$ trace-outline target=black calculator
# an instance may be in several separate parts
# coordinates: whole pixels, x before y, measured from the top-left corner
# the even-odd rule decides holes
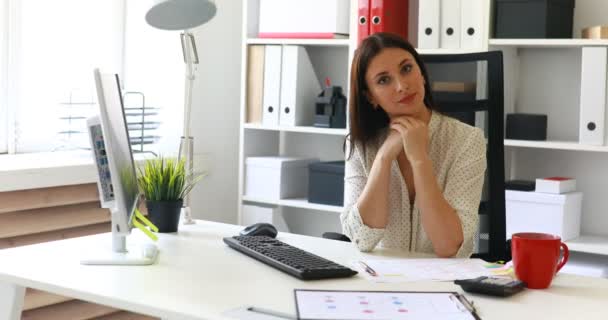
[[[527,285],[523,282],[515,279],[508,278],[492,277],[484,276],[472,279],[455,280],[454,283],[461,286],[464,291],[483,294],[506,297],[514,294],[524,289]]]

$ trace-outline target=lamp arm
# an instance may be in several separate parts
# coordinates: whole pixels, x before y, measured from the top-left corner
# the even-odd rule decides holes
[[[186,66],[185,75],[186,85],[184,89],[184,131],[181,140],[179,154],[180,158],[185,157],[185,168],[188,175],[188,185],[192,182],[194,143],[191,133],[191,116],[192,98],[193,86],[195,78],[196,66],[198,63],[198,55],[196,49],[194,36],[187,29],[181,35],[182,48],[184,59]],[[191,198],[188,193],[184,199],[184,224],[190,224],[194,223],[191,213]]]
[[[186,81],[184,105],[184,137],[189,138],[191,135],[191,127],[190,123],[193,85],[195,78],[196,64],[198,64],[198,54],[196,48],[195,39],[193,35],[190,31],[186,30],[181,34],[181,39],[184,61],[186,65]]]

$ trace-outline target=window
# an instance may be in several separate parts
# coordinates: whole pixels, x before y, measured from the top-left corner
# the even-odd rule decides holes
[[[8,72],[7,68],[8,64],[8,48],[7,44],[8,16],[7,3],[0,0],[0,154],[8,151],[7,145],[8,137],[7,133],[8,129],[7,127],[8,123],[7,92],[8,86]]]
[[[181,108],[175,108],[181,104],[183,86],[181,52],[178,33],[160,31],[146,25],[144,17],[146,8],[143,1],[109,0],[0,0],[0,90],[0,152],[17,153],[85,149],[89,146],[86,131],[86,118],[97,113],[96,94],[93,79],[93,69],[98,67],[107,72],[117,72],[121,77],[124,92],[141,92],[137,95],[129,94],[125,98],[125,107],[138,108],[144,100],[138,97],[145,96],[146,107],[154,107],[156,111],[147,118],[146,135],[154,138],[154,145],[145,145],[148,150],[176,150],[179,140]],[[138,116],[130,116],[127,120],[134,123],[129,128],[138,129]],[[130,133],[137,137],[140,131],[134,130]],[[136,109],[128,113],[137,114]]]

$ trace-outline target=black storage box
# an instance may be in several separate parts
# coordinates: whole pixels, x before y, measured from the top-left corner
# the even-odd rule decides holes
[[[535,191],[535,181],[525,180],[509,180],[505,182],[505,189],[507,190],[528,191]]]
[[[531,114],[516,113],[512,114],[507,114],[506,119],[506,139],[531,140],[546,140],[547,136],[547,115],[539,114]]]
[[[344,192],[344,173],[345,161],[333,161],[331,162],[317,162],[309,164],[309,170],[308,201],[314,203],[339,206],[343,206]]]
[[[572,38],[573,18],[574,12],[575,0],[495,0],[495,38]]]

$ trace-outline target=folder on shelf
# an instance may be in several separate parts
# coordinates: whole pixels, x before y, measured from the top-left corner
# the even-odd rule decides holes
[[[261,45],[253,45],[248,47],[247,72],[247,90],[246,123],[262,123],[263,98],[264,76],[264,56],[265,46]]]
[[[581,77],[580,104],[579,140],[580,144],[599,145],[604,145],[605,116],[607,77],[608,48],[604,47],[582,47]]]
[[[281,69],[282,47],[278,45],[265,45],[264,68],[263,101],[263,110],[262,123],[266,126],[277,126],[279,123],[280,95],[281,83]]]
[[[371,0],[358,0],[358,33],[357,37],[358,41],[357,43],[360,44],[362,40],[369,36],[370,32],[370,20],[369,22],[370,14],[370,9],[369,5]]]
[[[485,8],[484,3],[485,0],[461,0],[461,11],[460,48],[483,48],[483,30],[484,12]]]
[[[280,102],[281,107],[279,119],[280,126],[300,126],[298,125],[312,126],[314,121],[315,109],[315,100],[317,96],[321,91],[321,87],[315,73],[306,49],[302,46],[284,46],[282,56]]]
[[[370,34],[381,32],[387,32],[399,35],[405,39],[408,39],[408,0],[370,0],[370,18],[369,22]]]
[[[440,40],[440,48],[445,49],[456,49],[460,48],[461,26],[461,0],[441,0],[440,9],[440,19],[441,33],[439,38]]]
[[[418,47],[416,48],[429,49],[435,49],[439,48],[440,42],[440,8],[441,0],[414,0],[412,6],[412,13],[411,17],[413,21],[410,25],[416,29],[411,32],[412,43]]]

